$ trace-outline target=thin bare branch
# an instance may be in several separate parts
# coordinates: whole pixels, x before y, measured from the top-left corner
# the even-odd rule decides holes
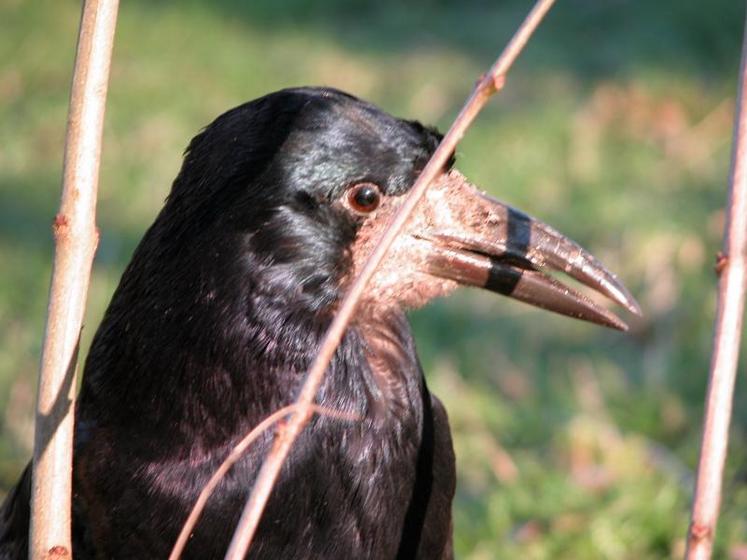
[[[34,559],[71,557],[71,472],[77,351],[92,263],[98,239],[95,223],[95,211],[102,133],[113,41],[119,0],[87,0],[83,5],[72,86],[66,138],[61,205],[54,222],[56,248],[39,379],[35,432],[29,557]]]
[[[365,288],[389,248],[422,197],[430,183],[438,176],[468,128],[491,96],[503,86],[505,75],[522,50],[528,40],[552,5],[555,0],[538,0],[534,7],[507,46],[488,72],[477,83],[471,95],[437,149],[389,224],[359,275],[352,284],[325,336],[318,354],[309,371],[297,401],[301,405],[293,414],[284,429],[277,433],[272,450],[265,459],[231,542],[226,559],[235,560],[243,559],[255,533],[265,506],[283,464],[293,444],[312,415],[311,407],[328,365],[355,311]]]
[[[706,560],[711,558],[715,533],[719,512],[723,471],[727,453],[729,428],[742,330],[747,268],[747,21],[745,21],[742,58],[736,107],[727,217],[724,236],[723,254],[719,256],[717,267],[719,273],[718,302],[702,443],[686,555],[686,560]]]
[[[178,560],[181,556],[189,538],[210,496],[222,479],[258,437],[273,425],[293,412],[301,406],[299,403],[294,403],[278,410],[266,418],[251,430],[232,450],[202,490],[191,512],[183,526],[169,557],[169,560]],[[329,409],[320,406],[312,405],[312,412],[326,416],[348,420],[356,420],[360,418],[356,415]]]

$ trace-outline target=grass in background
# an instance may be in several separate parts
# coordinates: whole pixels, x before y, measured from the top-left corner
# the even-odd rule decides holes
[[[626,336],[543,313],[489,294],[465,292],[411,314],[430,388],[444,399],[453,425],[459,470],[455,542],[459,558],[565,558],[654,559],[681,556],[698,447],[715,299],[713,256],[720,246],[733,105],[743,14],[737,2],[714,0],[706,9],[696,0],[648,2],[569,0],[558,4],[512,72],[505,91],[493,101],[460,146],[457,166],[484,189],[548,222],[588,247],[623,278],[642,303],[646,315]],[[529,7],[525,1],[499,3],[423,1],[416,4],[294,0],[287,3],[223,1],[133,2],[122,3],[105,132],[98,221],[101,234],[82,346],[85,350],[131,252],[165,198],[188,140],[219,113],[246,100],[283,87],[304,84],[333,85],[377,103],[392,113],[447,127],[479,73],[486,69]],[[51,224],[58,202],[66,110],[79,13],[78,2],[0,0],[0,429],[0,487],[9,488],[30,455],[33,397],[52,257]],[[747,390],[743,373],[738,380],[732,441],[716,557],[738,559],[747,556]]]

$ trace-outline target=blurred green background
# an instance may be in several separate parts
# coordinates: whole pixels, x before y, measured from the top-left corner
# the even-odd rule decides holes
[[[501,198],[550,223],[588,247],[625,281],[644,307],[645,319],[632,321],[631,333],[621,334],[544,313],[489,294],[465,292],[411,314],[429,384],[449,409],[457,449],[459,478],[455,515],[455,546],[461,559],[653,559],[681,557],[699,444],[715,299],[714,256],[720,244],[744,6],[735,0],[657,0],[561,0],[510,74],[506,90],[494,99],[460,146],[457,165],[472,179]],[[84,351],[134,246],[163,203],[189,138],[221,112],[244,101],[283,87],[306,84],[335,86],[372,101],[392,113],[447,128],[478,75],[487,68],[531,5],[529,1],[468,1],[369,2],[338,0],[181,1],[127,0],[121,6],[106,121],[98,219],[101,234],[84,334]],[[69,0],[0,0],[0,488],[8,490],[30,455],[33,399],[52,257],[51,224],[58,202],[67,104],[80,4]],[[747,381],[740,369],[716,558],[747,559]]]

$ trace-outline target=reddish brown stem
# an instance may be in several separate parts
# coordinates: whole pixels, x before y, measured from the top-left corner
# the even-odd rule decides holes
[[[114,33],[119,0],[87,0],[83,6],[70,102],[65,150],[61,204],[53,226],[56,244],[47,320],[39,375],[34,448],[29,557],[33,559],[71,557],[71,471],[77,351],[92,263],[98,239],[95,223],[95,211],[103,122]]]
[[[747,270],[747,41],[747,24],[746,20],[736,109],[729,192],[723,249],[716,266],[719,276],[718,301],[714,332],[713,352],[711,361],[701,451],[686,552],[686,560],[705,560],[711,558],[715,533],[719,512],[723,471],[727,455],[728,435],[742,330]]]
[[[367,284],[429,185],[440,172],[470,125],[491,96],[503,86],[505,75],[555,0],[538,0],[534,7],[507,46],[488,72],[478,82],[468,100],[383,234],[359,275],[352,284],[326,334],[318,354],[308,373],[297,402],[301,406],[294,412],[284,429],[278,432],[273,447],[262,465],[251,494],[240,519],[225,559],[239,560],[244,558],[255,533],[265,506],[283,464],[292,446],[312,415],[312,405],[325,372],[355,310]]]

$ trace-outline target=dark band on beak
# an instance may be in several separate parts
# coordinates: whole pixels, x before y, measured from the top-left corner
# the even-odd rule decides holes
[[[514,292],[522,279],[523,271],[499,262],[495,258],[491,258],[487,278],[484,287],[489,290],[505,296],[511,296]]]

